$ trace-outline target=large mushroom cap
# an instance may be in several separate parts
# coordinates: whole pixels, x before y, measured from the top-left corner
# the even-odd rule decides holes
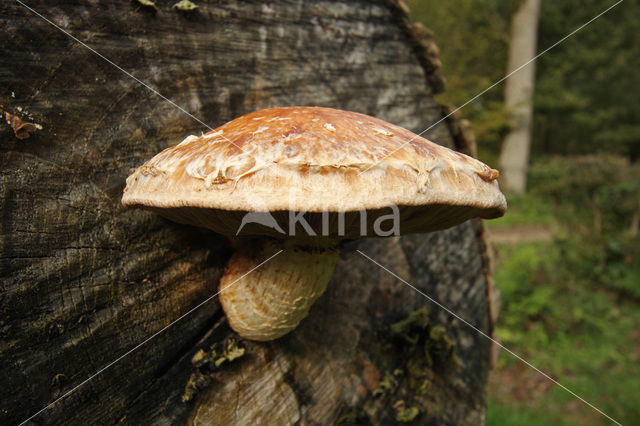
[[[401,233],[426,232],[449,227],[473,217],[492,218],[501,216],[506,211],[506,201],[497,184],[498,172],[479,161],[431,142],[407,130],[379,119],[358,113],[318,107],[284,107],[257,111],[238,118],[202,136],[189,136],[178,145],[163,151],[140,167],[128,178],[122,202],[126,205],[150,209],[175,221],[203,226],[224,234],[235,234],[247,212],[272,212],[280,223],[284,212],[355,212],[366,209],[374,216],[382,214],[390,206],[398,206],[402,220]],[[255,233],[273,235],[274,227],[253,227]]]

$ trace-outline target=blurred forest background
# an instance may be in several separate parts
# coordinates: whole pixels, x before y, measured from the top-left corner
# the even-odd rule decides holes
[[[503,296],[497,335],[511,349],[623,424],[640,424],[640,107],[638,103],[640,82],[640,0],[626,0],[536,61],[535,88],[532,98],[533,109],[531,151],[525,192],[508,194],[510,208],[504,218],[486,223],[496,243],[496,282]],[[413,0],[409,2],[413,20],[421,22],[434,32],[447,80],[447,91],[439,96],[439,102],[459,106],[507,74],[512,19],[525,0]],[[491,377],[489,392],[489,425],[517,424],[609,424],[608,420],[504,351]],[[466,106],[461,113],[473,123],[480,159],[496,167],[500,160],[501,147],[510,129],[509,112],[505,106],[505,85],[501,84]],[[541,1],[537,30],[537,53],[547,48],[614,3],[591,0]]]

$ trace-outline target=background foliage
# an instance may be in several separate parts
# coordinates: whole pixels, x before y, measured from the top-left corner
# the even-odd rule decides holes
[[[497,332],[507,346],[623,424],[640,424],[640,285],[640,166],[637,162],[640,151],[639,67],[640,63],[640,0],[627,0],[537,60],[532,156],[528,192],[524,196],[509,196],[509,210],[504,218],[486,223],[491,232],[531,230],[529,238],[515,244],[498,244],[496,279],[503,301]],[[449,85],[438,101],[459,106],[506,75],[510,19],[521,0],[459,0],[452,2],[417,0],[409,2],[415,20],[419,20],[434,31]],[[607,419],[504,352],[490,382],[489,424],[609,424]],[[503,99],[504,85],[499,85],[461,110],[473,123],[481,159],[495,166],[507,127]],[[542,1],[539,28],[538,52],[544,50],[615,2],[590,0]],[[542,227],[552,231],[553,239],[536,241],[535,229]]]
[[[640,109],[637,105],[640,83],[640,73],[634,71],[640,68],[640,31],[636,23],[640,20],[640,0],[627,0],[541,57],[537,62],[533,155],[538,156],[550,153],[569,155],[599,152],[613,152],[630,156],[635,160],[640,154]],[[511,16],[522,0],[457,0],[453,3],[434,0],[411,0],[410,4],[413,19],[421,21],[435,32],[448,82],[447,91],[438,98],[443,103],[461,105],[505,75],[506,69]],[[565,0],[558,2],[542,0],[538,40],[538,51],[546,49],[614,3],[595,0]],[[503,85],[499,85],[466,107],[463,114],[472,121],[480,146],[479,158],[495,164],[502,140],[508,129],[503,104]]]
[[[567,154],[605,152],[626,155],[636,160],[640,154],[640,110],[638,106],[640,75],[637,71],[640,66],[640,31],[637,24],[640,20],[640,2],[636,0],[626,0],[618,6],[578,33],[555,48],[552,53],[542,56],[539,61],[536,85],[534,148],[537,155],[548,153]],[[539,47],[550,46],[573,29],[588,21],[614,2],[604,2],[597,0],[564,0],[559,2],[542,1],[541,17],[539,29]]]

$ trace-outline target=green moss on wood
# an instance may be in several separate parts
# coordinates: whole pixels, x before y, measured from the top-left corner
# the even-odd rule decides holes
[[[193,11],[199,8],[199,6],[192,2],[188,0],[182,0],[177,3],[173,5],[173,8],[183,12],[188,12]]]
[[[197,395],[198,391],[207,386],[211,381],[213,372],[220,369],[225,362],[230,362],[241,357],[245,354],[245,349],[235,339],[229,339],[224,344],[217,342],[209,347],[209,352],[202,349],[198,350],[193,356],[191,361],[196,370],[189,378],[185,387],[185,391],[182,397],[183,402],[191,401]]]
[[[196,371],[190,376],[185,387],[185,391],[182,397],[182,402],[188,402],[192,400],[197,395],[198,391],[206,387],[211,381],[210,375],[206,375],[200,372],[201,371]]]
[[[365,411],[358,407],[354,406],[347,406],[337,420],[335,424],[341,426],[345,426],[356,425],[360,426],[365,425],[370,425],[371,423],[368,416]]]
[[[378,383],[377,387],[373,390],[372,395],[374,396],[378,396],[384,394],[387,390],[391,389],[395,381],[393,376],[392,375],[387,373],[383,379]]]
[[[401,423],[409,423],[415,420],[420,413],[420,409],[416,406],[405,407],[405,401],[397,401],[393,406],[394,410],[396,411],[396,415],[395,420]]]
[[[152,9],[156,11],[158,10],[157,6],[156,6],[155,2],[154,2],[150,0],[137,0],[137,1],[141,6]]]
[[[447,336],[445,328],[440,325],[436,326],[432,325],[426,307],[409,313],[406,318],[391,325],[389,331],[394,348],[399,348],[407,361],[405,367],[411,377],[418,375],[422,376],[423,370],[436,370],[443,371],[456,364],[455,357],[455,344],[452,339]],[[420,381],[422,387],[423,380]]]
[[[245,348],[240,346],[236,341],[231,339],[225,343],[227,344],[214,343],[210,348],[209,353],[201,349],[193,356],[192,361],[193,365],[197,368],[208,366],[211,370],[216,369],[222,365],[225,361],[232,361],[243,356],[245,352]]]
[[[455,357],[455,342],[448,336],[444,327],[440,325],[434,326],[431,322],[427,308],[422,308],[408,314],[405,318],[390,325],[383,332],[387,340],[385,344],[386,350],[394,359],[403,362],[393,370],[393,374],[388,373],[373,391],[373,396],[380,396],[391,387],[391,383],[405,382],[412,395],[419,396],[427,394],[435,374],[442,374],[457,366],[457,361]]]

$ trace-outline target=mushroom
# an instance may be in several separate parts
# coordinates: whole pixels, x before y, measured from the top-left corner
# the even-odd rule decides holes
[[[128,177],[122,203],[126,206],[143,208],[177,222],[203,227],[228,236],[243,245],[231,257],[219,285],[219,298],[231,328],[247,339],[265,341],[278,338],[293,330],[307,314],[312,304],[325,290],[339,256],[341,241],[364,237],[378,237],[435,231],[451,227],[474,217],[495,218],[504,215],[507,203],[497,184],[498,172],[477,160],[433,143],[407,130],[379,119],[358,113],[318,107],[284,107],[258,111],[245,115],[201,136],[190,136],[176,146],[166,149],[148,161]],[[278,250],[286,251],[249,274],[253,267]]]

